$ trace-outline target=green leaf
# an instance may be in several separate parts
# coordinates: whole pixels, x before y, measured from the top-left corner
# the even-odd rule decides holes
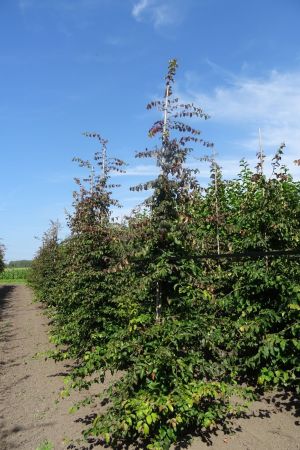
[[[152,419],[151,415],[147,415],[146,420],[149,426],[150,424],[151,426],[152,420]]]

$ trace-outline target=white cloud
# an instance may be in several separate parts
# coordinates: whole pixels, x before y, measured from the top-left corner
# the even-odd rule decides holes
[[[139,21],[144,11],[150,6],[151,2],[151,0],[140,0],[138,3],[134,4],[132,11],[132,15]]]
[[[180,20],[179,7],[179,3],[175,0],[138,0],[134,5],[132,9],[132,14],[135,19],[140,22],[144,21],[148,21],[152,22],[155,27],[174,24]]]
[[[258,127],[262,130],[264,148],[269,156],[283,141],[287,144],[285,161],[291,167],[293,172],[300,171],[293,164],[293,160],[300,158],[300,71],[285,72],[272,71],[262,78],[237,77],[231,74],[223,84],[218,86],[209,94],[192,88],[188,77],[185,91],[181,96],[189,99],[202,106],[204,110],[212,116],[212,120],[221,124],[229,130],[231,135],[236,131],[236,135],[240,134],[239,127],[242,127],[245,138],[241,140],[237,138],[232,142],[236,148],[238,146],[255,152],[258,148]],[[220,74],[224,76],[224,71]]]
[[[147,164],[143,165],[138,165],[130,167],[130,165],[127,169],[125,168],[126,172],[122,173],[121,172],[117,172],[113,173],[113,176],[133,176],[131,177],[138,176],[156,176],[158,173],[158,167],[155,165],[151,164],[145,165]]]
[[[217,119],[239,121],[249,121],[276,122],[286,123],[297,122],[296,114],[299,119],[300,111],[300,73],[290,73],[280,74],[279,72],[273,71],[264,79],[235,78],[230,85],[225,87],[217,87],[211,95],[201,95],[202,101]]]

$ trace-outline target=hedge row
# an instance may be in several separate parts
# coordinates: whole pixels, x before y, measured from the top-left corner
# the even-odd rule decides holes
[[[136,443],[151,450],[167,449],[184,436],[209,430],[225,421],[229,414],[238,413],[240,406],[230,400],[235,393],[241,399],[251,398],[258,389],[279,386],[289,389],[299,389],[300,367],[299,317],[300,303],[299,225],[300,213],[300,185],[280,163],[284,145],[279,148],[271,162],[272,174],[268,178],[265,174],[266,157],[259,153],[257,168],[253,171],[244,160],[237,178],[226,181],[212,154],[207,158],[211,169],[210,184],[204,188],[199,185],[196,175],[186,164],[192,145],[202,144],[210,151],[212,144],[201,139],[199,131],[183,121],[189,118],[209,118],[201,109],[192,104],[185,105],[175,98],[172,89],[177,66],[176,61],[171,61],[166,79],[166,93],[164,101],[150,102],[148,109],[156,107],[164,114],[164,120],[157,121],[149,131],[150,137],[159,139],[155,149],[139,153],[137,157],[154,157],[160,169],[160,174],[155,180],[132,189],[151,189],[149,199],[123,223],[115,223],[111,217],[111,206],[117,204],[111,194],[110,171],[122,170],[122,160],[105,160],[107,142],[94,132],[86,135],[98,139],[103,148],[102,154],[96,153],[94,163],[78,160],[79,164],[91,170],[86,183],[77,180],[79,188],[74,194],[74,213],[69,216],[70,237],[61,242],[58,238],[58,225],[53,222],[33,263],[31,282],[38,299],[46,305],[53,320],[52,339],[58,349],[51,355],[57,359],[74,358],[77,363],[70,376],[66,394],[69,388],[88,389],[91,384],[102,382],[108,373],[118,373],[117,379],[103,395],[87,396],[86,402],[97,402],[100,412],[84,432],[86,436],[100,436],[115,449],[118,443]],[[109,400],[108,408],[101,414],[101,403],[106,396]],[[100,176],[96,176],[93,167],[104,169]]]

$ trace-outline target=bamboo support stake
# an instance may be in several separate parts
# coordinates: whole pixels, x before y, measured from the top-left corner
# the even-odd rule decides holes
[[[169,86],[167,83],[165,95],[164,114],[163,128],[162,139],[162,145],[163,143],[162,152],[162,161],[164,165],[165,159],[165,147],[166,139],[168,135],[168,130],[167,126],[168,122],[168,110],[169,90]]]
[[[107,157],[106,144],[103,143],[102,148],[102,175],[104,178],[106,174],[107,162]]]

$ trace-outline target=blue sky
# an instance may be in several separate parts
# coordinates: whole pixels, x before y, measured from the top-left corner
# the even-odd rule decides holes
[[[50,219],[64,221],[65,208],[70,209],[72,201],[73,177],[82,174],[72,161],[73,156],[90,157],[97,148],[96,143],[82,136],[83,131],[98,131],[109,140],[109,154],[125,159],[128,164],[128,174],[119,178],[122,184],[118,194],[124,206],[123,214],[141,201],[140,195],[129,191],[128,187],[152,177],[156,171],[154,163],[133,158],[135,151],[150,146],[147,131],[158,116],[145,110],[147,102],[162,95],[164,76],[168,60],[175,57],[180,61],[176,89],[183,99],[192,100],[212,115],[210,121],[197,124],[205,138],[214,142],[226,177],[236,174],[239,159],[245,156],[252,162],[258,147],[258,127],[262,130],[265,152],[270,156],[283,140],[287,145],[286,160],[297,178],[297,169],[291,162],[300,156],[300,53],[300,0],[40,0],[0,0],[0,141],[1,163],[0,192],[1,238],[6,247],[6,259],[32,258],[39,245],[38,239],[48,227]],[[202,176],[205,180],[207,168],[203,167]]]

